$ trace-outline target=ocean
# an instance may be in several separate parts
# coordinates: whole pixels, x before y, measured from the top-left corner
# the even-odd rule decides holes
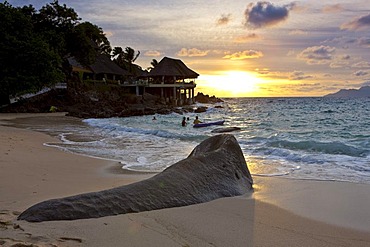
[[[146,171],[159,172],[178,161],[187,157],[195,146],[205,139],[216,134],[210,131],[221,126],[212,126],[204,128],[192,128],[192,122],[197,115],[202,122],[225,120],[224,127],[240,127],[240,131],[231,132],[239,142],[252,175],[257,176],[280,176],[286,178],[343,181],[370,184],[370,98],[356,99],[334,99],[321,98],[226,98],[223,103],[208,105],[208,110],[203,113],[189,113],[182,115],[175,113],[164,115],[155,115],[156,120],[152,120],[154,116],[138,116],[125,118],[91,119],[60,122],[52,125],[33,125],[33,129],[47,132],[60,138],[61,143],[47,143],[46,145],[57,147],[66,151],[120,162],[123,168],[138,171]],[[185,127],[180,126],[183,116],[190,118],[189,124]],[[198,104],[193,107],[205,106]]]

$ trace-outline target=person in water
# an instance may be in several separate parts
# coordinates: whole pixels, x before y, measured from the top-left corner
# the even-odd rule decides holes
[[[197,115],[193,123],[193,124],[197,124],[202,123],[198,118],[198,117]]]
[[[182,124],[182,125],[184,128],[187,124],[186,119],[187,118],[183,117]]]

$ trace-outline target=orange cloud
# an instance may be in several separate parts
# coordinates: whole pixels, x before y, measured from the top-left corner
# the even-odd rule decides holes
[[[161,56],[161,53],[159,51],[153,50],[151,51],[144,52],[146,53],[143,55],[150,57],[157,57]]]
[[[262,37],[260,36],[255,33],[250,33],[252,34],[248,34],[243,36],[236,37],[234,40],[234,42],[239,43],[243,43],[248,42],[252,40],[260,39]]]
[[[207,50],[203,51],[196,48],[186,49],[187,48],[182,48],[177,54],[178,56],[183,57],[200,57],[205,56],[210,52]]]
[[[261,51],[249,50],[244,50],[246,51],[242,51],[231,54],[226,55],[223,57],[224,59],[237,60],[250,59],[254,58],[258,58],[263,57],[263,53]]]
[[[306,75],[304,72],[300,71],[296,71],[292,72],[289,76],[289,79],[292,80],[303,80],[312,78],[314,77],[310,75]]]
[[[322,10],[323,13],[336,13],[340,12],[344,10],[342,6],[339,4],[334,4],[332,5],[328,5],[324,6],[324,8]]]

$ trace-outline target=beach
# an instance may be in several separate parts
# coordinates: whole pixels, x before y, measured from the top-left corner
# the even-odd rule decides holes
[[[354,183],[259,177],[253,177],[255,192],[236,197],[220,199],[205,203],[190,206],[90,219],[67,221],[54,221],[35,223],[17,220],[17,216],[28,207],[45,200],[113,188],[146,179],[156,174],[123,171],[117,161],[98,159],[66,152],[42,144],[60,141],[52,136],[22,128],[15,128],[7,125],[6,119],[30,117],[43,121],[43,117],[61,117],[63,113],[51,114],[0,114],[0,246],[9,246],[24,244],[16,246],[196,246],[370,246],[370,240],[370,198],[369,193],[370,185]]]

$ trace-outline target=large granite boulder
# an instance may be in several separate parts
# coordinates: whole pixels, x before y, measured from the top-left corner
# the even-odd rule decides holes
[[[18,219],[34,222],[57,220],[70,220],[92,218],[173,207],[177,207],[206,202],[219,198],[242,195],[252,190],[253,181],[249,171],[239,144],[233,135],[224,134],[212,137],[200,143],[187,158],[176,163],[166,169],[162,172],[148,179],[136,183],[107,190],[45,201],[31,207],[19,215]]]

